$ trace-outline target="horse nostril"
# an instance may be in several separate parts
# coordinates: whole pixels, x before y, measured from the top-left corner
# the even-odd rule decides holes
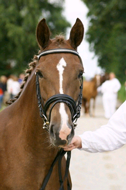
[[[73,139],[74,133],[74,128],[75,127],[71,126],[71,132],[67,137],[68,142],[71,141],[72,137]]]
[[[51,125],[50,128],[50,135],[52,135],[53,137],[54,133],[54,128],[53,130],[54,126],[55,125]]]

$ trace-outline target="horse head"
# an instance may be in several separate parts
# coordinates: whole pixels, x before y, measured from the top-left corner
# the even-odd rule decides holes
[[[50,31],[46,23],[45,19],[42,19],[38,24],[37,28],[36,33],[38,44],[40,48],[40,53],[38,56],[38,63],[35,69],[36,77],[37,88],[37,92],[38,100],[40,104],[40,110],[44,123],[45,127],[48,128],[51,143],[55,146],[62,146],[66,144],[69,144],[72,139],[74,135],[74,121],[76,114],[76,110],[79,102],[80,102],[80,94],[82,81],[83,67],[81,60],[77,52],[77,48],[80,44],[83,38],[84,29],[82,23],[78,18],[76,21],[70,32],[70,36],[68,40],[65,40],[63,36],[57,36],[53,39],[50,39]]]

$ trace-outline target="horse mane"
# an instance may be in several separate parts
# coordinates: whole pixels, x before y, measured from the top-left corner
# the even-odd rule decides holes
[[[56,43],[58,45],[66,43],[65,42],[65,37],[61,34],[59,35],[57,35],[54,39],[54,43]]]
[[[29,77],[31,73],[34,69],[36,65],[38,60],[37,55],[35,55],[33,59],[33,61],[28,64],[29,66],[29,68],[25,70],[25,76],[23,81],[20,87],[20,91],[14,98],[7,101],[6,104],[9,105],[10,105],[17,100],[20,96],[26,82],[27,82],[28,78]],[[56,45],[60,45],[65,43],[65,37],[62,35],[57,35],[53,40],[53,41]],[[40,51],[39,49],[39,53],[42,53]]]

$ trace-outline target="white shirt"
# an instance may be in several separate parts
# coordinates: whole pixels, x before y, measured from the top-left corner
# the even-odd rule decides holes
[[[95,131],[87,131],[83,133],[80,137],[82,141],[82,150],[83,150],[94,153],[97,152],[102,152],[114,150],[119,148],[125,144],[126,144],[126,100],[113,115],[110,119],[107,124],[100,127],[100,128]]]
[[[20,90],[20,83],[17,81],[13,81],[12,83],[11,90],[12,88],[12,93],[14,96],[18,94]]]
[[[7,90],[9,94],[12,93],[12,86],[13,80],[11,78],[7,80]]]
[[[117,93],[121,87],[121,85],[118,79],[116,78],[112,78],[114,79],[108,80],[106,81],[102,84],[100,89],[103,94],[103,97],[107,97],[111,98],[112,96],[112,98],[117,96]]]

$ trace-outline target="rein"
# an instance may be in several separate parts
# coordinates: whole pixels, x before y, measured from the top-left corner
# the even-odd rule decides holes
[[[67,154],[66,168],[64,178],[62,178],[61,169],[61,163],[62,159],[66,152],[67,151],[65,151],[62,149],[60,149],[60,150],[57,154],[51,165],[50,169],[49,169],[48,173],[43,181],[43,182],[42,186],[40,190],[44,190],[47,184],[53,170],[53,168],[56,162],[58,161],[58,168],[59,178],[60,186],[59,190],[64,190],[63,185],[64,181],[66,178],[68,174],[70,162],[71,155],[71,151],[68,151]],[[67,184],[68,190],[71,190],[70,184],[67,178]]]
[[[36,88],[38,103],[39,111],[41,119],[42,117],[43,123],[43,128],[49,130],[49,124],[51,116],[51,114],[53,107],[58,103],[64,102],[69,108],[71,113],[72,121],[74,125],[74,127],[76,126],[76,122],[79,117],[80,117],[80,113],[82,101],[82,95],[83,83],[83,79],[81,76],[81,83],[79,96],[77,102],[74,101],[73,98],[68,95],[64,94],[58,94],[51,96],[46,102],[44,106],[44,102],[41,96],[39,82],[39,76],[36,72]],[[67,152],[63,150],[64,149],[60,149],[60,150],[57,154],[43,182],[42,186],[40,190],[44,190],[47,184],[52,172],[54,166],[57,161],[58,161],[59,180],[60,184],[60,189],[58,190],[64,190],[63,185],[64,181],[66,178],[68,174],[70,161],[71,156],[71,152],[69,151]],[[78,56],[82,65],[82,61],[81,58],[78,53],[74,50],[68,49],[55,49],[53,50],[48,50],[41,53],[37,56],[38,60],[43,56],[54,53],[70,53]],[[61,169],[61,163],[62,159],[66,153],[67,153],[66,168],[64,177],[62,180]],[[46,113],[50,105],[51,103],[52,105],[49,112],[49,119],[47,119]],[[68,179],[67,180],[67,186],[68,190],[72,190],[71,189]],[[43,103],[43,108],[41,103],[41,102]]]

